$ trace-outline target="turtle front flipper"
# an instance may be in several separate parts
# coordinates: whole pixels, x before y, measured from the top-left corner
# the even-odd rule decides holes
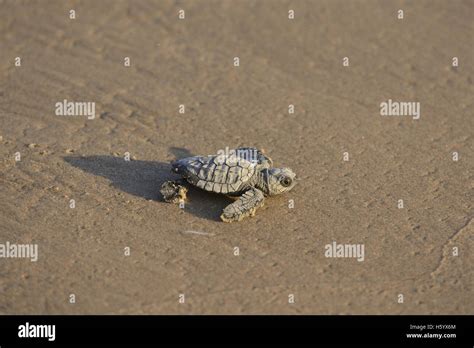
[[[263,192],[253,187],[248,190],[234,202],[226,207],[220,217],[225,222],[229,222],[240,221],[244,218],[248,216],[254,216],[256,211],[259,207],[263,206],[264,202],[264,196]]]

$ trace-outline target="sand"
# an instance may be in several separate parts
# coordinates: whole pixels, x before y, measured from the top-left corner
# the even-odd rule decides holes
[[[473,232],[473,63],[474,3],[470,1],[219,1],[1,1],[0,22],[0,169],[0,243],[37,244],[38,261],[22,258],[0,258],[0,312],[6,314],[262,314],[470,314],[474,313]],[[184,211],[162,201],[158,192],[162,181],[178,178],[171,173],[169,161],[190,155],[209,154],[241,145],[263,148],[277,166],[290,166],[301,180],[290,194],[269,198],[254,218],[227,225],[218,216],[231,199],[190,188]],[[388,99],[421,103],[421,118],[380,116],[380,104]],[[95,118],[55,115],[55,104],[62,101],[95,102]],[[325,257],[326,244],[363,244],[365,259]],[[178,10],[185,9],[185,20],[178,19]],[[404,9],[404,19],[397,19],[397,10]],[[295,19],[288,20],[289,9],[295,10]],[[452,57],[458,57],[459,66],[452,67]],[[124,66],[124,57],[130,57],[130,67]],[[295,106],[294,115],[287,112],[290,104]],[[15,57],[21,57],[21,66],[15,66]],[[349,66],[343,66],[343,57],[349,57]],[[76,19],[70,19],[70,10],[75,9]],[[234,66],[234,57],[239,57],[240,66]]]

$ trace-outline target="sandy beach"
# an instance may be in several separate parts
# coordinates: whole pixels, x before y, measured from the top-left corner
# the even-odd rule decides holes
[[[0,1],[0,314],[474,314],[473,134],[474,130],[474,2],[469,0],[397,1],[354,0],[248,1],[53,0],[49,1]],[[268,198],[255,217],[236,223],[223,223],[218,216],[232,199],[190,187],[185,209],[164,202],[158,191],[162,182],[179,178],[171,172],[171,160],[195,155],[207,155],[242,145],[264,149],[276,166],[292,168],[300,180],[289,194]],[[381,115],[381,104],[389,100],[419,103],[419,115]],[[364,257],[328,257],[327,246],[363,245]],[[6,253],[14,245],[37,245],[37,260]],[[89,108],[57,111],[57,102],[95,103]]]

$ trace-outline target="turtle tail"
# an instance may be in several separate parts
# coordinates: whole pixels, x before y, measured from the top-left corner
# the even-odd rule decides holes
[[[174,173],[180,174],[179,173],[181,172],[180,168],[181,170],[182,165],[179,160],[174,160],[176,161],[172,161],[171,164],[172,169],[170,170]]]

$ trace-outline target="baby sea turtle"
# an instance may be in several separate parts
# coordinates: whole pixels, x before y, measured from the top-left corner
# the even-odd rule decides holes
[[[257,148],[242,147],[236,149],[219,151],[217,155],[203,156],[196,156],[180,159],[172,162],[172,172],[179,174],[190,184],[207,191],[238,197],[236,201],[226,207],[220,218],[225,222],[239,221],[248,216],[254,216],[257,209],[263,205],[265,196],[272,196],[287,192],[295,186],[295,174],[290,168],[273,168],[273,161]],[[166,202],[176,203],[186,200],[186,188],[174,181],[168,181],[162,184],[161,192]]]

